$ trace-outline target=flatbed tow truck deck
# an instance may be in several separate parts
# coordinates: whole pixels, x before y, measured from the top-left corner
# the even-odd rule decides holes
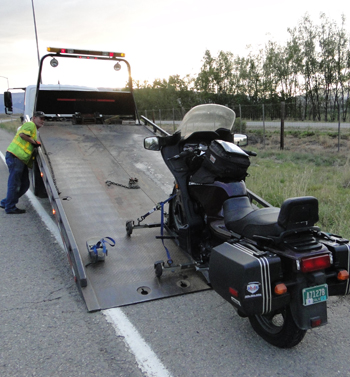
[[[36,86],[28,86],[25,90],[24,120],[29,120],[37,109],[46,113],[45,126],[39,130],[39,139],[43,145],[38,150],[31,176],[33,193],[38,196],[48,196],[77,285],[83,296],[89,312],[203,290],[209,288],[203,275],[194,270],[177,268],[169,269],[160,277],[155,276],[155,263],[168,258],[163,242],[155,237],[160,235],[160,228],[136,229],[130,237],[126,230],[126,223],[130,220],[137,220],[147,213],[159,203],[169,198],[173,184],[173,178],[164,163],[159,152],[149,152],[143,148],[143,139],[152,134],[151,130],[140,122],[133,92],[130,66],[123,53],[47,47],[48,54],[41,58]],[[93,260],[91,251],[93,243],[108,237],[115,241],[115,246],[107,245],[108,254],[99,261]],[[172,240],[164,239],[175,266],[190,264],[189,257],[178,248]],[[9,115],[14,111],[10,89],[4,93],[5,111]],[[127,83],[124,90],[116,89],[118,71],[127,73]],[[157,211],[149,216],[145,222],[160,223],[161,213]],[[139,188],[128,189],[129,178],[137,180]],[[91,80],[98,79],[94,86],[83,86],[79,83]],[[43,84],[43,72],[49,83]],[[108,181],[118,183],[108,185]]]
[[[136,219],[153,208],[155,204],[168,198],[172,187],[173,179],[166,169],[159,153],[146,151],[143,147],[143,139],[152,133],[145,125],[103,124],[74,125],[70,122],[47,122],[40,132],[40,138],[44,146],[38,156],[46,160],[45,164],[50,167],[50,171],[57,193],[49,193],[49,197],[56,196],[53,208],[60,202],[63,208],[65,219],[65,232],[71,232],[70,238],[74,238],[77,247],[78,259],[72,252],[68,253],[74,267],[80,263],[86,275],[86,286],[79,286],[89,311],[104,309],[209,289],[204,277],[193,270],[168,271],[159,278],[155,276],[154,265],[156,261],[167,259],[161,240],[154,238],[161,233],[159,228],[135,230],[130,238],[126,233],[125,226],[127,220]],[[89,239],[110,237],[116,241],[115,247],[108,247],[108,255],[103,262],[91,263],[86,243]],[[172,240],[164,240],[175,264],[185,264],[190,261]],[[112,185],[108,186],[105,181],[111,181],[127,186],[130,178],[137,178],[140,189],[129,189],[122,186]],[[144,222],[160,222],[160,212],[156,211]]]

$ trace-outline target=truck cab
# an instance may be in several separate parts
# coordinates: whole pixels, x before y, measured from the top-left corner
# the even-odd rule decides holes
[[[71,121],[75,124],[80,124],[86,122],[93,122],[102,123],[107,120],[111,122],[139,122],[137,110],[133,94],[130,67],[129,63],[124,59],[125,53],[118,53],[55,48],[48,48],[49,53],[42,58],[39,69],[37,85],[30,85],[23,89],[25,93],[24,106],[22,120],[27,122],[32,117],[33,111],[39,109],[47,115],[46,121]],[[12,94],[9,89],[4,94],[5,113],[11,115],[13,112]],[[124,72],[124,82],[119,80],[126,86],[122,90],[111,77],[115,72],[119,75],[122,70],[122,62],[126,68]],[[85,64],[96,66],[97,60],[109,64],[109,72],[104,68],[97,69],[94,75]],[[84,85],[89,81],[96,85]],[[79,58],[79,70],[75,69],[77,64]],[[71,60],[72,64],[68,64],[66,60]],[[81,70],[80,64],[86,67]],[[47,58],[52,58],[49,62]]]

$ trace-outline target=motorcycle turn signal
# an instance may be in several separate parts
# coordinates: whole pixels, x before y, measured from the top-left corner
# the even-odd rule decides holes
[[[344,281],[349,279],[349,274],[347,270],[340,270],[337,275],[337,279],[341,281]]]
[[[287,292],[287,288],[285,284],[283,283],[279,283],[278,285],[277,283],[274,289],[274,291],[277,295],[281,295],[286,293]]]

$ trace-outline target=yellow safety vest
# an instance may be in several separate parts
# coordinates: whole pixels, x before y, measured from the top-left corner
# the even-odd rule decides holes
[[[10,144],[7,150],[13,154],[29,167],[32,167],[33,162],[34,158],[33,156],[34,146],[29,142],[24,140],[20,135],[22,133],[32,138],[36,141],[37,139],[37,129],[35,124],[31,121],[23,124],[16,134],[14,138]]]

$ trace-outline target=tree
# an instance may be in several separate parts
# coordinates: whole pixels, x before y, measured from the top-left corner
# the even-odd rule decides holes
[[[319,91],[320,80],[319,73],[319,64],[316,49],[316,44],[319,34],[318,29],[312,22],[308,14],[306,14],[298,26],[298,36],[302,60],[302,73],[304,80],[304,88],[306,105],[305,109],[307,109],[309,98],[311,102],[311,108],[313,120],[320,120]]]
[[[338,27],[335,21],[329,20],[324,14],[320,14],[320,23],[315,25],[307,13],[295,27],[287,29],[290,37],[284,46],[269,40],[264,48],[256,53],[251,52],[245,57],[235,56],[229,51],[221,51],[215,56],[207,49],[204,54],[201,69],[197,77],[173,75],[168,80],[158,79],[152,83],[144,82],[135,82],[135,97],[141,109],[162,109],[180,107],[189,108],[201,103],[219,103],[233,108],[239,105],[250,106],[248,116],[255,118],[261,114],[257,112],[262,103],[272,104],[270,114],[273,118],[277,112],[277,106],[282,100],[289,104],[288,109],[289,116],[321,120],[321,116],[328,120],[334,120],[340,107],[344,121],[350,108],[350,62],[349,37],[345,27],[345,16],[342,15],[342,24]]]

